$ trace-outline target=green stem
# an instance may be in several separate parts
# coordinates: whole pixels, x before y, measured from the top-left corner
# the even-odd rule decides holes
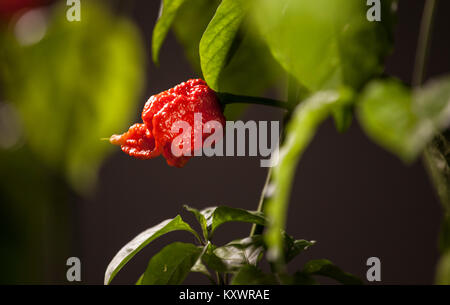
[[[216,272],[217,279],[218,283],[218,285],[225,285],[225,282],[222,274],[218,272]]]
[[[239,103],[256,104],[275,107],[281,108],[289,110],[289,106],[286,102],[268,98],[260,97],[256,97],[240,95],[236,95],[228,93],[217,93],[220,101],[223,105],[233,104],[234,103]]]
[[[431,38],[431,31],[433,23],[433,19],[436,6],[438,0],[427,0],[424,9],[421,22],[418,44],[416,54],[412,83],[413,87],[421,87],[425,73],[426,65]]]
[[[427,59],[431,42],[431,32],[433,24],[433,18],[437,3],[437,0],[428,0],[425,4],[424,10],[422,18],[418,44],[416,53],[416,57],[412,84],[415,89],[422,85],[425,73]],[[434,141],[427,145],[423,154],[423,161],[429,177],[433,184],[444,207],[445,211],[443,224],[441,229],[440,246],[441,254],[440,263],[443,260],[445,247],[448,242],[448,222],[446,226],[449,213],[446,201],[448,198],[440,186],[442,178],[437,169],[442,167],[441,165],[437,166],[440,160],[433,159],[433,152],[439,150]],[[438,265],[436,273],[438,274],[436,280],[438,284],[442,282],[438,279],[442,267]]]
[[[224,106],[229,104],[238,103],[256,104],[275,107],[286,109],[290,114],[291,110],[290,105],[286,102],[268,98],[247,96],[230,94],[231,93],[217,93],[220,101]],[[270,182],[271,172],[271,168],[269,168],[266,179],[260,198],[257,209],[258,212],[262,212],[263,208],[265,197],[266,192]],[[250,237],[256,234],[261,234],[264,229],[264,226],[254,224],[251,229],[250,233]]]
[[[267,191],[268,187],[269,187],[270,183],[272,169],[273,168],[269,167],[267,174],[265,183],[262,190],[257,209],[258,212],[262,212]],[[264,229],[264,226],[260,225],[253,224],[250,234],[250,238],[256,234],[261,234]]]
[[[217,94],[222,105],[226,105],[236,103],[240,103],[255,104],[275,107],[282,108],[291,112],[290,104],[286,102],[268,98],[260,97],[254,97],[250,96],[238,95],[227,93],[217,93]],[[265,183],[262,191],[260,199],[258,204],[257,211],[261,212],[263,208],[264,201],[266,192],[269,185],[271,173],[271,169],[269,168]],[[255,224],[251,228],[250,236],[257,234],[261,234],[265,226],[259,226]]]
[[[293,107],[297,104],[297,102],[300,97],[300,89],[297,82],[295,80],[290,74],[288,78],[287,94],[288,102],[282,102],[287,110],[283,118],[283,125],[289,121],[292,114]],[[258,213],[263,211],[267,195],[267,191],[270,185],[272,174],[272,166],[268,170],[265,183],[262,190],[257,209]],[[264,230],[264,225],[259,225],[253,224],[250,234],[250,238],[251,237],[256,234],[262,234]],[[279,145],[283,142],[284,138],[284,130],[282,130],[282,134]]]

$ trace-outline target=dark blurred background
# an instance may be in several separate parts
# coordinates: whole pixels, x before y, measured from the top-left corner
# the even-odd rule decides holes
[[[420,161],[408,166],[370,141],[363,133],[355,119],[348,133],[338,134],[330,119],[321,128],[300,162],[297,172],[289,209],[288,232],[297,238],[316,240],[317,244],[292,262],[290,268],[297,269],[309,258],[328,258],[345,270],[365,279],[367,258],[375,256],[381,259],[382,284],[433,284],[435,266],[438,258],[437,241],[442,213],[437,197]],[[52,250],[64,244],[66,248],[63,255],[53,257],[50,249],[36,261],[45,263],[45,270],[36,277],[27,277],[24,270],[13,282],[66,283],[65,270],[65,255],[82,259],[82,284],[102,284],[105,270],[109,262],[122,246],[143,230],[180,213],[187,222],[195,220],[181,208],[184,203],[199,208],[220,204],[255,210],[266,175],[266,169],[259,167],[259,159],[243,157],[223,158],[194,158],[182,169],[169,167],[163,158],[146,161],[135,160],[115,149],[101,165],[96,189],[85,197],[71,191],[68,208],[55,207],[51,214],[66,225],[66,231],[47,233],[52,235]],[[152,30],[159,11],[159,1],[111,1],[115,13],[131,18],[137,25],[145,45],[144,60],[146,79],[139,101],[125,126],[139,120],[142,107],[149,96],[167,89],[184,80],[197,76],[186,59],[182,48],[171,31],[162,48],[159,68],[152,63],[150,48]],[[420,21],[424,0],[400,1],[397,27],[395,33],[395,50],[387,60],[387,72],[410,84]],[[435,23],[427,77],[435,76],[450,71],[449,1],[440,1]],[[167,243],[176,240],[191,241],[189,233],[172,233],[158,239],[137,256],[119,273],[114,282],[119,284],[134,283],[145,267],[149,257]],[[220,243],[247,235],[251,225],[225,224],[217,233],[216,241]],[[279,120],[280,112],[261,106],[251,106],[241,118],[245,120]],[[193,284],[209,282],[198,275],[189,275],[187,283]],[[9,262],[2,260],[0,267],[5,271]],[[36,248],[46,248],[47,244],[39,243]],[[2,277],[3,282],[9,282],[5,272]]]

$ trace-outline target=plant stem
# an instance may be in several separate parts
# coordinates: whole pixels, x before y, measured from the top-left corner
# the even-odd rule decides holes
[[[240,95],[236,95],[228,93],[217,93],[218,96],[220,101],[223,105],[238,103],[256,104],[269,106],[281,108],[288,110],[289,110],[289,106],[286,102],[268,98],[260,97],[256,97]]]
[[[424,10],[421,22],[421,26],[416,54],[416,59],[414,69],[413,80],[412,84],[414,88],[418,88],[422,85],[425,72],[428,53],[431,42],[431,32],[433,24],[433,20],[435,9],[437,4],[437,0],[427,0]],[[433,151],[440,151],[435,141],[433,141],[427,145],[422,155],[422,159],[424,166],[433,185],[445,210],[446,204],[446,199],[445,192],[442,192],[441,183],[439,176],[440,176],[437,169],[442,167],[440,159],[433,158]],[[449,213],[448,210],[444,212],[444,218],[443,223],[445,223]],[[445,234],[445,225],[443,225],[441,229],[441,236]],[[442,262],[444,256],[444,252],[441,248],[441,256],[440,261]],[[436,272],[440,272],[438,268]]]
[[[426,65],[431,38],[431,31],[433,23],[433,18],[437,2],[437,0],[427,0],[424,9],[421,22],[418,44],[416,54],[412,83],[413,87],[421,87],[425,73]]]
[[[225,285],[225,282],[222,274],[218,272],[216,272],[217,279],[218,283],[218,285]]]
[[[268,186],[269,188],[270,182],[272,169],[273,168],[269,167],[266,178],[265,183],[262,190],[257,209],[258,212],[262,212],[265,198],[267,192]],[[256,234],[261,234],[264,228],[264,226],[253,224],[250,234],[250,238]]]
[[[297,103],[297,102],[300,97],[300,89],[297,82],[295,80],[291,75],[288,75],[287,95],[288,101],[283,103],[287,110],[283,118],[283,126],[289,121],[292,114],[293,108]],[[257,209],[258,212],[263,212],[264,206],[266,200],[268,188],[269,188],[272,175],[272,167],[269,167],[266,178],[265,183],[262,190]],[[256,234],[262,234],[264,229],[264,225],[259,225],[253,224],[250,234],[250,238],[251,237]],[[281,145],[284,139],[285,130],[281,130],[281,137],[279,145]]]

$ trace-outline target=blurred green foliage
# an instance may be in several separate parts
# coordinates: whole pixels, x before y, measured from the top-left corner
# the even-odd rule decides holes
[[[423,87],[412,91],[396,80],[378,80],[371,83],[367,86],[360,96],[358,106],[361,125],[372,139],[407,162],[415,160],[436,134],[450,125],[450,77],[445,77],[441,79],[436,79]]]
[[[274,56],[278,60],[285,70],[292,74],[303,85],[311,91],[322,89],[335,88],[343,84],[354,87],[359,87],[373,75],[379,73],[383,70],[382,59],[390,48],[391,29],[383,24],[391,21],[390,1],[383,1],[383,8],[386,8],[381,22],[368,22],[366,18],[366,12],[368,8],[365,1],[355,0],[318,0],[280,1],[262,0],[253,2],[252,16]]]
[[[0,147],[0,188],[2,233],[0,237],[3,246],[0,282],[41,282],[64,276],[60,269],[65,268],[66,252],[71,243],[70,224],[68,217],[69,200],[76,194],[87,195],[94,189],[99,166],[111,148],[109,143],[99,140],[125,128],[135,112],[144,81],[144,67],[143,44],[135,26],[125,18],[113,14],[108,7],[94,0],[82,4],[81,22],[69,22],[66,18],[67,5],[60,2],[51,6],[28,12],[9,24],[0,26],[0,85],[2,89],[0,100],[5,109],[13,109],[17,116],[17,121],[0,123],[0,138],[11,138],[11,134],[17,134],[16,141]],[[32,35],[36,29],[42,30],[43,36],[35,41],[25,39],[19,35]]]
[[[22,121],[27,145],[48,165],[61,171],[75,189],[82,192],[88,190],[95,181],[97,169],[110,146],[100,142],[100,138],[109,136],[118,130],[125,128],[134,112],[143,81],[142,61],[144,61],[141,41],[135,28],[127,20],[114,18],[105,8],[91,4],[84,4],[82,22],[67,22],[65,14],[65,7],[54,8],[48,21],[47,31],[42,40],[29,46],[21,46],[9,31],[3,36],[1,60],[2,82],[6,90],[4,98],[16,106]]]

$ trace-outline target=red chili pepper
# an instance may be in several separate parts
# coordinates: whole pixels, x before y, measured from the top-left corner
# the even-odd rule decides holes
[[[151,96],[145,105],[142,113],[142,117],[144,124],[136,124],[130,127],[129,131],[121,135],[114,135],[109,139],[112,144],[120,145],[123,151],[131,156],[141,159],[148,159],[153,158],[161,154],[165,157],[169,165],[177,167],[183,167],[197,149],[203,147],[203,142],[211,134],[203,132],[201,144],[194,141],[194,113],[202,114],[202,131],[204,123],[214,120],[220,122],[224,127],[225,121],[219,101],[215,92],[201,79],[191,79],[156,95]],[[171,149],[172,141],[184,131],[172,132],[172,125],[178,121],[183,121],[189,124],[191,128],[191,136],[190,143],[181,140],[180,147],[192,143],[190,150],[190,156],[177,156],[173,154]]]

